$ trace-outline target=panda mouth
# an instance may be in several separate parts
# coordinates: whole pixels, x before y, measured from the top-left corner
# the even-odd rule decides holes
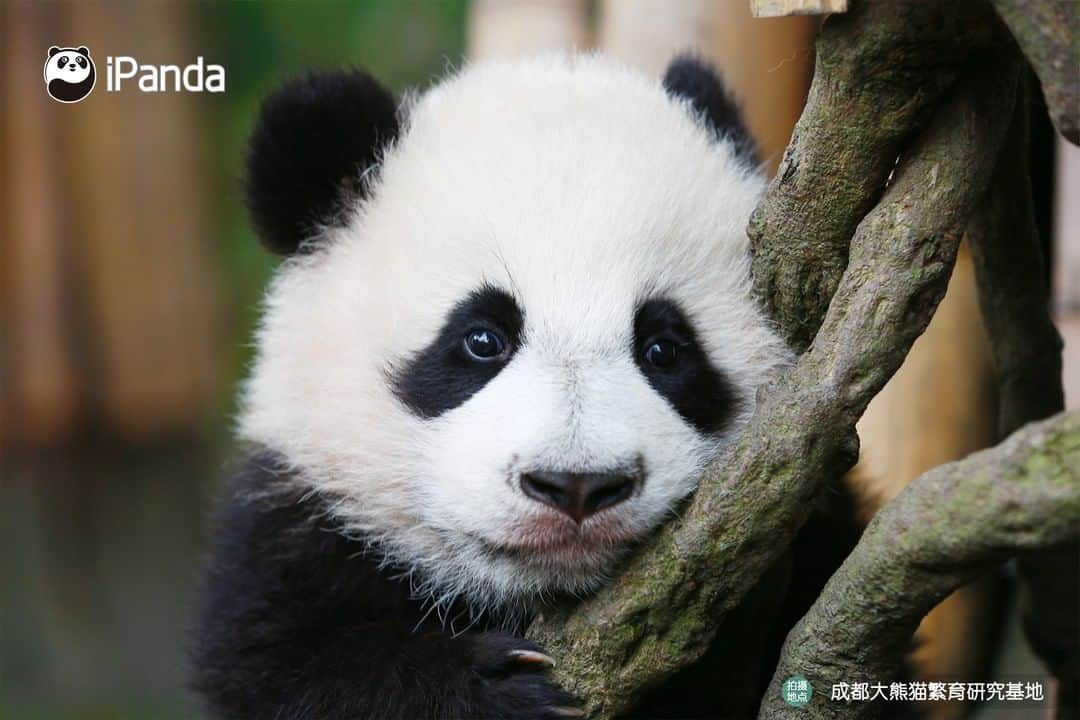
[[[502,556],[534,558],[538,555],[549,556],[606,553],[625,547],[638,539],[638,535],[618,519],[601,516],[587,520],[582,526],[560,517],[538,517],[519,524],[509,535],[497,539],[477,535],[472,537],[482,544],[487,551]]]

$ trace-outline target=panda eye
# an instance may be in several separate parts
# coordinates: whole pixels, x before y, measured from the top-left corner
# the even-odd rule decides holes
[[[68,60],[66,56],[63,55],[59,57],[58,61],[58,65],[63,66],[67,64]]]
[[[81,57],[80,57],[76,59],[76,60],[80,67],[85,68],[87,63],[85,59]]]
[[[678,361],[679,355],[679,347],[675,342],[669,339],[660,338],[653,339],[645,343],[643,354],[646,362],[655,367],[663,369],[672,367]]]
[[[466,352],[471,359],[481,362],[490,362],[500,359],[505,356],[507,349],[506,343],[497,332],[489,328],[480,327],[470,331],[464,336],[463,344]]]

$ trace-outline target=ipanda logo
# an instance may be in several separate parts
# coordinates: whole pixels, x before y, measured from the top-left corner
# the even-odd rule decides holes
[[[204,92],[219,93],[225,91],[225,72],[222,65],[208,64],[199,55],[194,62],[185,66],[140,64],[135,58],[127,56],[108,56],[106,67],[106,92],[120,92],[126,81],[134,80],[138,91],[146,93],[181,92]],[[44,74],[47,92],[55,100],[66,103],[78,102],[87,97],[94,87],[96,79],[96,68],[87,47],[67,48],[52,46],[49,50],[44,69]]]
[[[77,48],[61,48],[53,45],[49,49],[44,68],[44,78],[48,94],[55,100],[65,103],[73,103],[83,100],[92,90],[96,81],[96,68],[88,50],[84,45]]]

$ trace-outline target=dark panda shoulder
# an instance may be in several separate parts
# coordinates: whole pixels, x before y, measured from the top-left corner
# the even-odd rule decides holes
[[[393,579],[395,568],[381,569],[378,555],[362,540],[345,536],[331,518],[326,500],[301,488],[280,456],[267,450],[253,453],[240,471],[235,475],[218,508],[213,521],[215,551],[208,568],[207,600],[222,608],[236,599],[235,590],[258,590],[258,595],[275,598],[302,597],[306,614],[321,607],[327,609],[348,596],[353,607],[366,608],[381,615],[383,611],[418,612],[421,603],[410,597],[407,583]],[[224,598],[214,598],[214,580],[226,580],[234,594]],[[244,607],[235,607],[230,610],[240,613]]]
[[[536,659],[539,648],[523,638],[476,623],[465,632],[453,633],[413,594],[403,569],[381,565],[378,554],[360,539],[348,538],[333,525],[324,500],[298,489],[280,459],[271,453],[254,454],[232,485],[216,517],[217,528],[190,647],[192,683],[212,717],[233,720],[340,720],[377,717],[386,720],[410,720],[421,717],[466,717],[481,720],[510,717],[537,720],[557,717],[570,698],[549,683]]]
[[[319,497],[305,495],[295,486],[281,459],[268,451],[253,455],[230,485],[215,516],[212,547],[195,624],[191,653],[193,683],[214,717],[231,718],[274,717],[275,708],[296,705],[291,697],[305,693],[304,684],[295,682],[305,666],[332,644],[334,634],[358,627],[376,644],[380,633],[386,633],[385,644],[390,644],[400,625],[420,616],[403,583],[388,578],[364,544],[333,530]],[[339,692],[326,683],[329,677],[319,680],[327,689],[321,699],[316,692],[307,703],[324,704]],[[329,708],[308,707],[305,715],[296,707],[296,717],[335,717]],[[344,657],[340,672],[349,676],[349,663]]]

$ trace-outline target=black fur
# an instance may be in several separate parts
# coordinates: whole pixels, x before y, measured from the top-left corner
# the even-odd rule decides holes
[[[452,309],[437,337],[398,371],[391,371],[395,393],[412,411],[424,418],[435,417],[464,403],[499,373],[513,356],[520,342],[524,319],[522,311],[508,293],[492,286],[483,286]],[[464,335],[477,328],[491,328],[499,332],[509,347],[505,357],[496,362],[479,363],[469,357],[463,346]]]
[[[673,60],[666,71],[663,80],[664,88],[672,95],[689,99],[696,111],[704,117],[718,136],[728,138],[734,142],[739,155],[752,164],[758,163],[756,146],[743,121],[740,109],[728,93],[718,73],[706,62],[690,55],[682,55]]]
[[[443,628],[438,616],[409,594],[409,584],[394,567],[381,570],[364,545],[333,530],[320,500],[286,489],[286,476],[272,454],[254,456],[238,479],[218,521],[220,526],[195,632],[192,662],[195,685],[212,717],[231,720],[455,720],[541,720],[557,717],[552,708],[571,706],[570,698],[553,686],[538,666],[512,662],[511,650],[538,650],[533,643],[480,622],[457,636]]]
[[[246,197],[255,226],[269,250],[285,255],[313,248],[308,241],[317,225],[338,222],[347,203],[364,195],[363,174],[378,161],[380,153],[398,134],[397,105],[392,95],[367,74],[353,71],[312,74],[284,86],[265,100],[249,144],[246,172]]]
[[[48,91],[51,96],[56,99],[65,102],[74,102],[83,99],[92,90],[95,81],[94,70],[91,69],[89,76],[82,81],[74,84],[68,83],[60,78],[53,79],[48,85]]]
[[[634,320],[634,356],[639,367],[652,387],[674,407],[684,419],[703,432],[712,433],[721,430],[734,413],[737,403],[733,390],[721,371],[712,365],[698,341],[690,322],[676,304],[668,300],[656,299],[645,302],[637,311]],[[679,349],[676,363],[670,368],[658,368],[645,361],[644,348],[649,342],[658,338],[673,340]]]

